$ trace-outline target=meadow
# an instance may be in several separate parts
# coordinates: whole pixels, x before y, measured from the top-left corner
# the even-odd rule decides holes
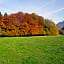
[[[37,37],[36,36],[32,37],[6,37],[0,38],[0,64],[64,64],[64,36],[41,36]]]

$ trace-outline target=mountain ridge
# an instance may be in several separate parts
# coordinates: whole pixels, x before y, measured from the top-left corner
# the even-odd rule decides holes
[[[64,26],[64,19],[63,21],[56,24],[58,29],[61,30]]]

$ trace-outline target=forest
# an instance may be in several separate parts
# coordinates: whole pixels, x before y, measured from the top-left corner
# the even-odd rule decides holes
[[[13,13],[9,15],[8,15],[6,12],[3,16],[0,11],[0,36],[4,37],[2,36],[9,36],[7,37],[12,36],[35,36],[33,35],[37,36],[41,35],[39,36],[43,35],[41,36],[52,35],[59,35],[59,33],[58,28],[57,28],[55,23],[51,20],[47,19],[43,19],[45,18],[34,13],[28,14],[30,13],[17,12],[19,13]]]

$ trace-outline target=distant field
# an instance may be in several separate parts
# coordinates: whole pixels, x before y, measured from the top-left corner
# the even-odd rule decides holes
[[[43,36],[39,37],[34,36],[36,37],[12,37],[6,38],[8,37],[4,38],[0,38],[0,64],[64,64],[64,36],[55,36],[57,37],[53,36],[44,36],[42,37]]]

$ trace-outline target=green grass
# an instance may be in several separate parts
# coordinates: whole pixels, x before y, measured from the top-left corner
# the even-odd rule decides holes
[[[64,64],[64,36],[55,36],[57,37],[53,36],[52,37],[50,36],[46,36],[42,37],[18,37],[12,38],[14,37],[6,38],[8,37],[4,38],[0,38],[0,64]]]

